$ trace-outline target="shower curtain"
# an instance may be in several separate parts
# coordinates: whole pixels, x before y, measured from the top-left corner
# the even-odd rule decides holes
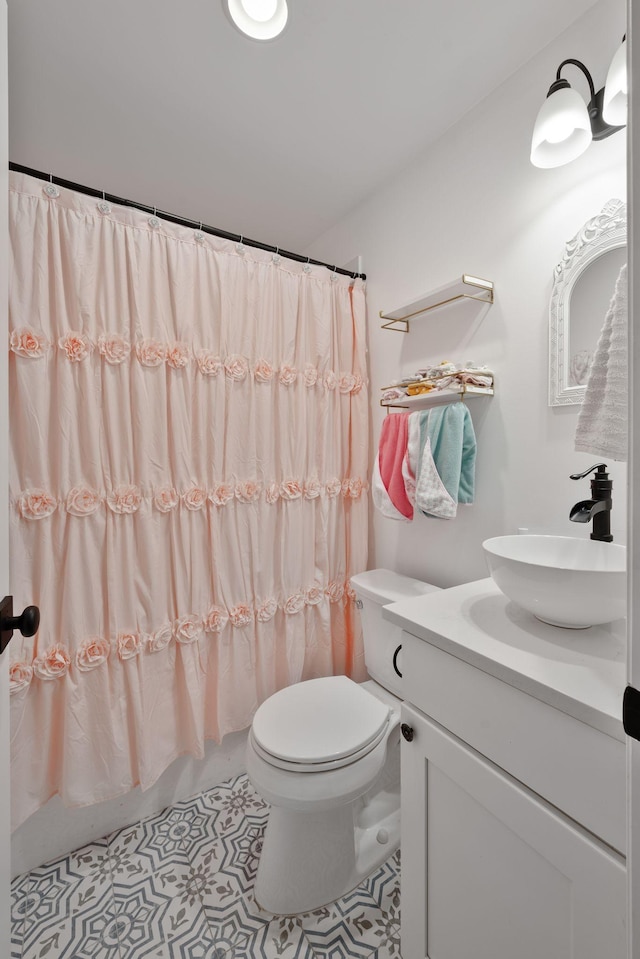
[[[363,283],[318,267],[243,246],[20,174],[12,174],[10,199],[12,266],[10,294],[11,570],[15,607],[35,603],[41,608],[41,628],[32,640],[15,634],[11,646],[13,826],[17,826],[57,792],[69,806],[92,804],[150,784],[182,753],[202,758],[204,742],[248,726],[259,702],[289,683],[334,672],[364,678],[360,629],[349,577],[366,566],[368,428]]]

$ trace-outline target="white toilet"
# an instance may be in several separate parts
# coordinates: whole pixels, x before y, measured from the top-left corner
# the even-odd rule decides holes
[[[255,788],[272,806],[261,853],[255,888],[256,901],[264,910],[285,916],[313,910],[343,896],[391,855],[400,843],[400,770],[401,630],[382,618],[382,605],[434,591],[438,588],[381,568],[353,576],[351,580],[361,610],[366,667],[372,679],[360,685],[343,676],[321,678],[302,682],[281,690],[264,702],[255,714],[247,745],[247,772]]]

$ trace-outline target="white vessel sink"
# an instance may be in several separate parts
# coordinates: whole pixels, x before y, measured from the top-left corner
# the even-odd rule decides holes
[[[539,619],[552,625],[577,629],[613,621],[626,616],[626,548],[620,545],[570,537],[547,535],[511,535],[487,539],[483,544],[491,576],[496,584],[511,600],[532,613]]]

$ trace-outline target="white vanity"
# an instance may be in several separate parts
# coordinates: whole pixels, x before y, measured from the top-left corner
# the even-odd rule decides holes
[[[404,688],[402,766],[402,959],[624,959],[626,954],[625,797],[625,738],[620,715],[626,678],[624,621],[585,630],[560,629],[543,623],[507,599],[489,578],[385,607],[384,616],[403,629],[402,671]]]

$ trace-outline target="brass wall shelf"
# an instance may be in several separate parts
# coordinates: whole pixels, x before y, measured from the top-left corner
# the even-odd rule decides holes
[[[382,328],[405,333],[410,331],[410,320],[420,315],[463,299],[469,299],[493,305],[494,299],[494,285],[492,281],[484,279],[463,273],[462,277],[437,289],[406,306],[387,313],[379,312],[380,319],[388,321],[382,324]]]

